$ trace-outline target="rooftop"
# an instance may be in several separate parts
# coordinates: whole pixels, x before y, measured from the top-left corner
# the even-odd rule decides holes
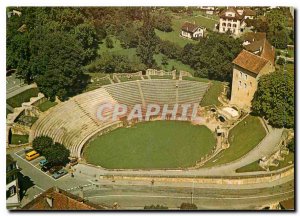
[[[265,59],[250,52],[246,50],[242,50],[238,56],[233,60],[233,63],[253,73],[258,74],[262,69],[268,62],[269,61]]]
[[[84,199],[78,196],[72,194],[61,189],[56,187],[52,187],[27,204],[21,209],[24,210],[101,210],[106,209],[106,207],[94,204],[84,200]]]
[[[241,16],[238,12],[237,9],[233,7],[228,7],[230,8],[224,9],[224,10],[220,12],[219,16],[220,18],[229,19],[241,20],[244,19],[244,12]],[[226,16],[226,13],[229,12],[235,13],[235,17],[230,16]]]
[[[199,27],[199,26],[189,22],[186,22],[182,25],[181,30],[182,30],[186,32],[194,33]]]
[[[244,34],[241,38],[245,41],[247,41],[252,42],[261,40],[266,39],[266,33],[264,32],[248,32]]]
[[[274,65],[275,54],[275,50],[274,48],[266,39],[262,39],[262,40],[252,42],[251,44],[245,46],[244,48],[248,51],[253,53],[256,52],[256,54],[269,61]]]

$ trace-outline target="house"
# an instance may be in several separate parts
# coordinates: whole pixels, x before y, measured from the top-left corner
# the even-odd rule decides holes
[[[258,81],[261,76],[275,71],[275,62],[274,64],[275,56],[275,49],[266,39],[262,39],[264,40],[257,41],[245,46],[241,52],[233,61],[233,69],[232,84],[231,97],[230,104],[235,105],[243,109],[249,110],[251,106],[251,102],[256,91],[258,86]]]
[[[206,29],[199,26],[194,23],[189,22],[185,22],[182,26],[180,35],[183,37],[189,38],[192,39],[199,38],[204,36],[204,32]]]
[[[230,7],[226,9],[225,9],[219,13],[219,32],[221,33],[225,33],[228,31],[232,34],[237,36],[241,34],[246,26],[243,10],[239,10],[239,12],[236,8]]]
[[[202,9],[201,10],[205,11],[206,14],[213,15],[215,10],[215,7],[213,6],[202,6],[198,8]]]
[[[23,205],[22,210],[100,210],[109,209],[106,207],[101,205],[97,205],[85,200],[81,197],[72,194],[61,189],[57,187],[52,187],[44,192],[24,206]]]
[[[243,41],[243,46],[249,45],[251,43],[265,39],[266,39],[266,33],[264,32],[248,32],[244,34],[241,37],[241,38]]]
[[[20,205],[19,185],[18,178],[18,174],[21,170],[17,165],[15,160],[14,160],[10,154],[7,154],[6,157],[6,205],[8,209],[15,209],[19,207]]]
[[[256,16],[256,11],[252,10],[248,8],[244,9],[244,19],[254,19]]]

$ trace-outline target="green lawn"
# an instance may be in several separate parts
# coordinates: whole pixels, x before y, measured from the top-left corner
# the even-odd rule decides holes
[[[252,163],[242,167],[236,170],[237,173],[248,172],[263,171],[265,170],[263,168],[259,166],[259,162],[257,161],[256,161]]]
[[[40,109],[40,111],[44,112],[54,106],[57,105],[57,102],[53,102],[48,100],[43,103],[39,105],[38,104],[38,108]]]
[[[121,77],[119,77],[120,81],[123,82],[132,81],[137,80],[141,80],[141,77],[139,76],[133,76],[130,78],[128,78],[125,76]]]
[[[154,58],[158,66],[160,66],[163,70],[168,71],[172,71],[173,67],[178,71],[180,71],[181,70],[190,72],[193,75],[195,73],[194,69],[193,69],[188,65],[184,64],[181,62],[177,60],[173,59],[168,59],[168,64],[166,65],[162,65],[162,58],[164,55],[160,53],[161,54],[156,54],[155,53]]]
[[[26,135],[22,135],[12,134],[11,139],[10,145],[11,144],[21,144],[28,143],[28,137],[30,136]]]
[[[279,161],[279,163],[278,167],[270,167],[270,169],[271,171],[280,169],[288,166],[291,165],[291,161],[293,165],[295,157],[293,152],[288,152],[290,153],[286,156],[283,157],[285,157],[283,161]]]
[[[25,102],[29,102],[31,97],[35,97],[37,96],[39,92],[38,88],[31,88],[33,89],[29,89],[13,97],[6,100],[7,104],[15,108],[16,107],[21,107],[22,103]]]
[[[150,75],[151,79],[173,79],[173,76],[171,75],[157,76],[159,75],[151,75],[151,77]]]
[[[116,54],[128,56],[128,58],[132,60],[132,59],[137,58],[138,58],[136,54],[136,48],[133,48],[125,49],[121,46],[121,42],[116,37],[112,36],[110,38],[112,39],[114,47],[112,48],[108,48],[107,49],[106,44],[104,39],[102,43],[99,44],[98,55],[99,53],[99,55],[107,53],[107,52],[112,54]]]
[[[93,90],[102,87],[100,86],[111,84],[111,83],[108,78],[100,79],[106,76],[108,75],[104,73],[85,73],[91,77],[91,80],[93,80],[93,82],[90,81],[85,89],[85,92]]]
[[[224,150],[205,164],[204,167],[208,167],[222,164],[226,163],[231,162],[238,159],[246,154],[259,144],[261,140],[266,136],[266,132],[260,121],[258,117],[256,117],[249,115],[241,122],[232,129],[230,130],[229,135],[229,139],[230,147]]]
[[[211,80],[205,78],[195,77],[185,77],[187,76],[183,77],[183,80],[197,81],[202,82],[211,82],[211,85],[204,97],[200,103],[201,106],[206,106],[215,105],[217,106],[221,104],[218,99],[223,90],[223,83],[219,81]]]
[[[182,47],[183,47],[188,43],[196,43],[197,41],[181,37],[179,35],[181,31],[181,27],[185,21],[194,22],[194,20],[196,24],[206,28],[212,30],[214,29],[214,25],[219,21],[216,21],[202,17],[190,16],[184,15],[180,17],[177,17],[173,16],[172,21],[172,25],[173,31],[171,32],[163,32],[159,30],[155,30],[157,36],[161,38],[163,40],[167,40],[177,44]]]
[[[169,168],[188,167],[192,166],[203,156],[211,151],[216,141],[212,132],[205,126],[194,126],[188,122],[168,121],[156,121],[150,122],[139,123],[130,128],[119,128],[107,134],[100,136],[87,145],[83,152],[87,162],[107,168]]]

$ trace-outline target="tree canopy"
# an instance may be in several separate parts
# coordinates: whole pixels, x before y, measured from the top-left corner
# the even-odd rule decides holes
[[[253,113],[263,117],[268,120],[268,121],[272,126],[280,128],[284,127],[289,128],[294,128],[294,77],[292,73],[286,72],[277,71],[270,74],[260,77],[257,90],[252,101],[252,107]]]
[[[33,141],[33,148],[42,155],[50,162],[54,164],[60,165],[64,165],[69,162],[70,151],[63,145],[59,143],[54,143],[52,138],[47,136],[38,136],[40,137],[36,137]]]
[[[211,33],[208,37],[201,40],[196,44],[188,44],[185,46],[181,55],[182,57],[182,62],[187,64],[191,66],[196,71],[196,75],[202,77],[223,81],[231,81],[232,71],[232,61],[238,54],[242,49],[240,39],[235,39],[224,34],[215,33]]]

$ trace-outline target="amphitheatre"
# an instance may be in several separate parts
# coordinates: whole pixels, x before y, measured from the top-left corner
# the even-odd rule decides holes
[[[145,76],[141,73],[113,74],[114,82],[75,96],[64,102],[60,102],[46,111],[40,114],[37,121],[32,125],[29,131],[29,144],[36,137],[44,135],[51,137],[55,141],[63,144],[70,150],[71,156],[79,158],[79,163],[76,167],[75,172],[88,175],[97,175],[101,178],[140,179],[153,179],[165,181],[184,181],[188,182],[196,178],[198,182],[222,184],[244,184],[276,181],[281,178],[292,178],[294,171],[293,163],[277,169],[278,161],[282,161],[288,153],[286,145],[290,136],[289,131],[270,127],[263,119],[250,115],[249,111],[241,109],[225,100],[226,86],[218,97],[219,105],[213,104],[206,106],[201,106],[202,101],[209,93],[212,83],[195,79],[187,72],[181,70],[179,76],[174,72],[159,71],[148,69]],[[122,104],[132,109],[135,105],[140,104],[143,118],[136,117],[128,120],[128,112],[119,112],[118,118],[111,118],[107,121],[103,121],[97,117],[99,106],[104,103]],[[25,103],[12,114],[8,115],[7,131],[14,127],[14,121],[21,112],[33,113],[32,105],[44,100],[44,96],[40,93],[37,98],[32,98],[31,102]],[[146,119],[147,106],[155,104],[160,107],[159,111]],[[185,104],[197,104],[196,108],[186,109],[186,119],[180,118]],[[247,171],[239,172],[237,171],[259,163],[259,171]],[[166,104],[168,105],[165,118],[160,117]],[[112,115],[113,109],[103,111],[106,116]],[[127,76],[126,82],[121,82],[119,78]],[[198,118],[193,118],[195,110]]]
[[[121,82],[105,85],[99,88],[76,96],[55,106],[41,115],[31,128],[29,138],[30,142],[37,136],[46,135],[51,137],[57,142],[63,143],[70,151],[72,156],[79,158],[80,165],[103,172],[119,173],[123,172],[133,174],[137,172],[147,174],[152,174],[160,170],[172,173],[171,170],[178,170],[183,175],[231,175],[235,174],[242,175],[242,173],[236,173],[235,170],[259,160],[264,157],[269,157],[267,163],[271,165],[275,154],[280,154],[285,151],[283,143],[285,143],[288,135],[283,129],[274,129],[268,126],[263,120],[259,120],[232,105],[226,104],[219,106],[211,106],[203,107],[199,105],[210,87],[210,83],[181,79],[187,76],[188,72],[181,72],[178,79],[144,79]],[[147,112],[145,107],[149,104],[157,104],[161,106],[168,104],[169,113],[175,105],[190,104],[198,104],[197,115],[201,117],[201,121],[193,120],[191,110],[187,112],[187,120],[180,119],[180,107],[174,118],[168,115],[164,121],[159,114],[150,116],[149,120],[134,118],[128,121],[126,113],[108,121],[102,121],[97,118],[97,111],[100,103],[108,103],[114,104],[124,104],[132,108],[137,104],[141,104],[143,117]],[[238,142],[245,138],[232,134],[235,129],[248,122],[255,121],[256,127],[248,135],[254,137],[253,144],[244,146],[231,143],[234,139]],[[161,73],[161,70],[158,75],[167,76],[169,72]],[[112,115],[112,110],[108,110],[104,115]],[[138,76],[142,74],[136,73],[129,76]],[[155,163],[162,160],[166,163]],[[147,73],[153,75],[154,70]]]

